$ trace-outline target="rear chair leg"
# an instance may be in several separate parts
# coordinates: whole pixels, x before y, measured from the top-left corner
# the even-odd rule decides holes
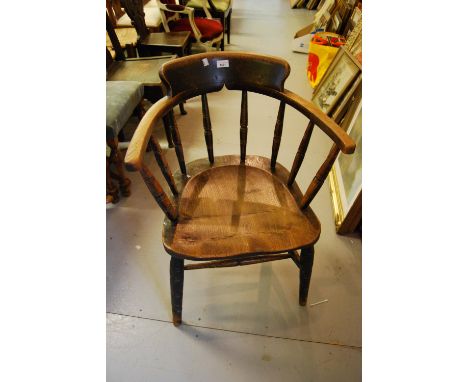
[[[126,197],[130,196],[131,192],[130,191],[130,186],[131,182],[125,175],[123,164],[123,160],[122,155],[118,148],[118,142],[116,138],[107,139],[107,143],[111,150],[111,154],[110,159],[114,164],[117,172],[119,185],[121,194]]]
[[[184,260],[175,257],[171,257],[170,266],[170,275],[171,297],[172,308],[173,322],[174,326],[180,326],[182,319],[182,306],[183,294],[184,272]]]
[[[305,306],[307,302],[308,293],[314,258],[314,247],[310,246],[301,249],[300,260],[300,274],[299,297],[299,303],[301,306]]]

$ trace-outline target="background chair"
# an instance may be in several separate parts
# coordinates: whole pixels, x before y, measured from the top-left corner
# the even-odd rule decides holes
[[[212,17],[219,19],[222,23],[225,34],[227,34],[227,43],[230,43],[231,24],[232,6],[233,0],[183,0],[184,5],[195,9],[195,16],[203,16],[205,13],[204,7],[208,9]],[[224,36],[223,38],[221,48],[221,50],[224,50]]]
[[[114,61],[108,50],[106,50],[107,66],[107,79],[113,81],[137,81],[142,83],[144,87],[144,98],[153,103],[163,97],[164,91],[159,76],[159,70],[162,65],[176,57],[175,55],[126,59],[109,17],[106,13],[106,29],[116,53]],[[164,119],[164,127],[169,147],[173,147],[173,144],[167,121]],[[181,114],[186,114],[182,102],[179,106]]]
[[[223,25],[220,21],[212,19],[211,15],[206,7],[204,9],[206,18],[199,17],[195,17],[194,9],[176,3],[176,0],[156,0],[160,10],[163,27],[166,32],[187,31],[191,32],[192,43],[196,43],[205,49],[208,49],[214,45],[218,48],[225,49],[222,43],[224,35],[224,29]],[[180,17],[184,15],[188,17]]]
[[[123,5],[120,0],[106,0],[106,8],[113,25],[115,29],[133,27],[132,21],[125,9],[125,0]],[[160,10],[155,0],[139,0],[144,8],[144,17],[146,25],[151,31],[155,32],[160,30],[161,20]]]
[[[106,138],[109,151],[106,161],[106,198],[108,203],[117,203],[119,199],[119,188],[120,192],[123,196],[130,196],[130,180],[125,176],[123,166],[123,159],[118,147],[118,136],[129,119],[137,108],[140,113],[141,118],[141,103],[143,96],[143,87],[141,83],[132,81],[106,81]],[[119,185],[118,189],[113,183],[111,179],[116,179]],[[115,166],[116,173],[111,171],[111,165]]]
[[[353,153],[355,145],[349,136],[332,120],[311,103],[284,88],[284,83],[290,71],[289,63],[279,58],[239,52],[213,52],[180,58],[163,65],[160,74],[169,94],[151,107],[140,122],[125,157],[127,170],[139,171],[151,193],[166,215],[163,231],[163,244],[170,257],[170,275],[173,324],[181,324],[184,271],[203,268],[230,267],[291,258],[299,269],[299,305],[306,305],[314,256],[314,245],[320,236],[320,222],[309,205],[321,187],[339,152]],[[224,86],[229,90],[241,90],[240,135],[240,155],[215,156],[207,94],[221,90]],[[274,98],[280,101],[276,125],[274,129],[271,159],[254,155],[246,155],[248,124],[248,91]],[[201,95],[203,122],[208,158],[185,163],[182,143],[171,109],[183,100]],[[305,155],[315,124],[333,140],[332,148],[304,194],[300,190],[295,180]],[[290,171],[276,161],[281,141],[286,104],[299,111],[309,120]],[[167,164],[159,144],[151,135],[153,123],[165,115],[169,116],[170,126],[180,169],[173,174]],[[171,200],[145,163],[144,156],[148,142],[173,195]],[[220,60],[229,62],[229,66],[216,67]],[[183,265],[186,259],[203,262]]]

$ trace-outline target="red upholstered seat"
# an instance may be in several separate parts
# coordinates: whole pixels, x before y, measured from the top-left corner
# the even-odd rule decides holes
[[[197,26],[202,36],[200,41],[204,42],[213,39],[222,34],[223,30],[222,24],[216,20],[196,17],[194,19]],[[174,32],[179,31],[191,31],[191,38],[195,40],[195,37],[188,18],[182,18],[169,22],[169,26],[170,30]]]

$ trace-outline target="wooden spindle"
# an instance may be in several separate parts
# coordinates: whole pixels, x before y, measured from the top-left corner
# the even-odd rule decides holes
[[[152,174],[146,165],[142,164],[140,172],[148,188],[158,204],[163,211],[170,220],[175,221],[177,220],[177,213],[173,205],[159,183]]]
[[[167,182],[171,190],[174,195],[178,195],[178,193],[173,176],[165,157],[160,146],[158,141],[152,136],[150,136],[149,144],[154,154],[155,159],[159,166],[163,175]]]
[[[241,154],[241,162],[245,162],[246,154],[247,135],[248,127],[247,129],[248,122],[248,118],[247,95],[247,90],[242,90],[241,110],[240,123],[240,132]]]
[[[202,106],[203,118],[204,134],[210,163],[214,163],[213,146],[213,140],[211,124],[207,96],[206,92],[205,94],[202,94]]]
[[[294,160],[293,164],[287,184],[290,186],[294,183],[294,181],[302,163],[310,141],[314,126],[314,122],[310,121],[307,127],[298,149],[297,153]]]
[[[175,149],[179,164],[182,173],[185,175],[187,174],[186,169],[184,157],[183,148],[181,143],[180,136],[177,125],[175,119],[173,110],[171,110],[168,114],[168,120],[171,132],[173,142],[174,142]]]
[[[283,123],[285,110],[285,103],[286,102],[282,101],[279,108],[278,113],[277,119],[275,127],[272,147],[271,164],[271,169],[274,170],[275,168],[278,153],[281,141],[283,127]]]
[[[337,157],[340,150],[336,144],[334,144],[331,149],[327,157],[320,168],[310,184],[300,203],[300,208],[303,209],[307,208],[310,203],[320,189],[332,167]]]

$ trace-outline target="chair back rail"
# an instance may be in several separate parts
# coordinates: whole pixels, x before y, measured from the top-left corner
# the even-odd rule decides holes
[[[310,141],[314,126],[313,122],[309,122],[299,146],[292,166],[288,180],[287,185],[290,186],[294,183],[296,176],[301,166]]]
[[[278,153],[281,141],[283,126],[284,117],[285,111],[285,102],[281,100],[276,123],[274,132],[274,136],[272,145],[271,164],[271,169],[274,170],[275,168]]]
[[[241,90],[240,135],[240,154],[241,162],[245,162],[248,126],[247,92],[251,91],[278,99],[280,103],[273,137],[271,161],[271,169],[274,171],[281,141],[286,103],[309,118],[309,122],[297,151],[287,183],[288,187],[292,186],[304,159],[315,126],[317,126],[331,138],[334,143],[329,153],[309,185],[299,205],[300,209],[306,209],[322,186],[339,152],[350,153],[354,151],[355,145],[349,136],[331,119],[310,102],[285,89],[284,83],[290,71],[288,63],[278,58],[238,52],[215,52],[189,56],[166,63],[160,70],[160,77],[166,88],[168,95],[152,106],[141,120],[130,145],[125,160],[127,169],[140,171],[157,202],[171,220],[177,221],[177,213],[174,206],[143,162],[144,153],[148,142],[155,153],[156,159],[172,192],[177,196],[177,192],[172,176],[159,146],[151,135],[152,128],[157,120],[164,117],[168,118],[181,173],[187,175],[182,145],[178,129],[172,110],[173,106],[185,100],[201,95],[203,118],[203,126],[209,161],[214,162],[212,130],[208,104],[207,93],[219,91],[225,86],[231,90]]]
[[[157,203],[169,219],[173,221],[177,221],[177,212],[175,207],[173,203],[169,199],[167,195],[162,188],[159,182],[155,178],[149,169],[145,164],[141,165],[140,172],[149,190]]]
[[[207,148],[208,156],[210,163],[214,163],[213,144],[213,139],[209,109],[207,97],[207,94],[201,94],[202,103],[203,123],[205,140]]]
[[[149,142],[150,147],[154,154],[156,162],[157,162],[159,167],[160,167],[161,171],[169,186],[173,195],[177,196],[178,192],[172,173],[165,157],[160,146],[158,141],[151,135]]]
[[[245,162],[246,152],[247,139],[248,127],[248,116],[247,95],[247,91],[243,90],[242,91],[241,103],[240,124],[240,146],[241,158],[241,162]]]

